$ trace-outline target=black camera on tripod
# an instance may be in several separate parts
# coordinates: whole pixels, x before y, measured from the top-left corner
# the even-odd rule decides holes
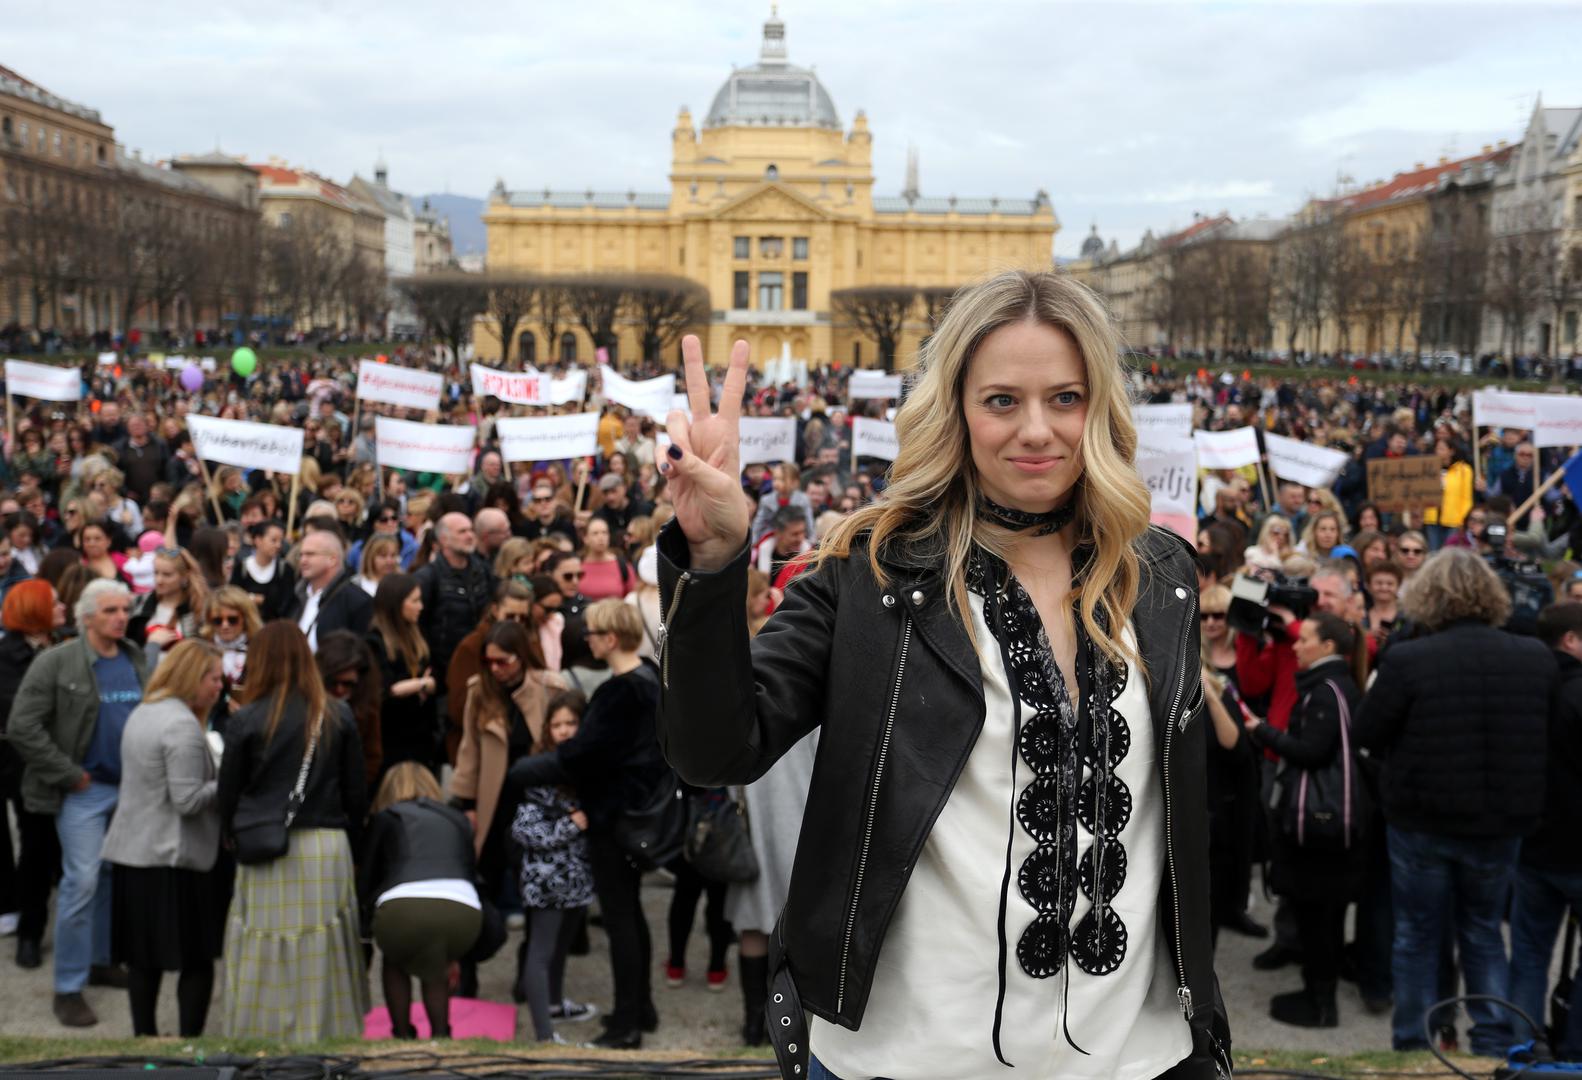
[[[1228,608],[1227,617],[1230,627],[1240,633],[1261,637],[1283,627],[1281,617],[1271,612],[1271,606],[1288,608],[1297,619],[1305,619],[1318,600],[1318,595],[1305,578],[1289,578],[1282,574],[1271,571],[1262,578],[1239,573],[1231,584],[1231,601]]]

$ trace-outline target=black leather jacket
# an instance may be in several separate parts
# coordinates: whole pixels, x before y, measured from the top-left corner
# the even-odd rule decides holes
[[[808,1052],[804,1011],[856,1031],[861,1024],[880,947],[914,865],[973,748],[985,716],[980,663],[963,624],[947,605],[938,551],[907,549],[883,557],[889,583],[881,588],[863,552],[798,577],[772,619],[751,642],[746,628],[746,549],[721,572],[693,572],[685,538],[673,522],[658,539],[662,602],[660,743],[682,780],[706,787],[752,782],[810,730],[822,728],[789,894],[772,942],[769,1028],[786,1080],[806,1077]],[[1160,903],[1182,1013],[1192,1029],[1194,1052],[1171,1076],[1209,1077],[1230,1072],[1228,1023],[1214,973],[1208,890],[1206,742],[1194,725],[1205,723],[1199,666],[1197,583],[1188,547],[1172,534],[1153,528],[1137,542],[1143,577],[1132,620],[1146,668],[1165,808],[1167,867]]]
[[[422,798],[396,802],[370,819],[358,872],[358,893],[366,924],[380,895],[399,884],[440,879],[473,881],[474,858],[471,828],[462,812],[445,804]]]

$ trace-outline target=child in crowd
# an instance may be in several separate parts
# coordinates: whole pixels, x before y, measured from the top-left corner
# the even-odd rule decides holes
[[[524,790],[512,827],[512,837],[522,848],[520,883],[528,924],[528,952],[522,978],[537,1040],[565,1043],[552,1026],[553,1019],[582,1020],[595,1016],[595,1007],[563,998],[563,975],[569,945],[595,892],[585,833],[589,822],[570,791],[557,787],[535,787]],[[564,691],[551,698],[546,707],[546,720],[534,752],[549,752],[576,734],[586,702],[577,691]]]
[[[136,553],[128,556],[121,569],[130,582],[133,594],[142,595],[151,592],[154,586],[154,552],[165,543],[163,534],[149,529],[138,538]]]

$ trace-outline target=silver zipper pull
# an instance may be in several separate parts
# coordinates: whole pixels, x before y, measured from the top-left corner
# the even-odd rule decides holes
[[[1194,1012],[1192,994],[1191,990],[1186,986],[1179,986],[1176,995],[1178,1004],[1184,1018],[1190,1021]]]

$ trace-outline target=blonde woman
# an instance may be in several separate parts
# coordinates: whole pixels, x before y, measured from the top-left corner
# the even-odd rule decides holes
[[[532,542],[519,537],[513,537],[504,542],[496,554],[494,562],[494,574],[497,579],[504,580],[517,576],[530,577],[534,571]]]
[[[808,1049],[833,1076],[984,1076],[1012,1065],[1028,1073],[1156,1076],[1180,1064],[1193,1076],[1228,1068],[1228,1024],[1213,975],[1206,836],[1197,582],[1191,549],[1175,535],[1149,527],[1149,494],[1134,465],[1137,443],[1119,341],[1101,300],[1066,275],[1009,271],[959,291],[920,355],[918,376],[896,419],[900,442],[883,500],[857,510],[827,537],[770,622],[750,642],[743,619],[750,506],[740,486],[739,414],[749,360],[746,342],[735,343],[716,414],[697,337],[682,340],[692,417],[672,411],[664,467],[677,520],[658,541],[667,623],[659,736],[683,780],[709,786],[752,780],[810,731],[822,732],[803,829],[820,843],[799,853],[781,926],[786,947],[770,980],[769,1026],[783,1071],[809,1075]],[[981,986],[981,996],[941,990]]]
[[[1256,543],[1257,547],[1278,560],[1282,560],[1295,552],[1295,541],[1291,521],[1280,514],[1271,514],[1264,521],[1259,531]]]
[[[207,604],[202,635],[221,652],[224,689],[210,720],[219,728],[223,728],[223,720],[228,717],[230,709],[230,694],[235,685],[240,682],[246,665],[248,642],[256,637],[263,625],[258,610],[251,597],[239,586],[226,586],[211,594]]]
[[[1310,516],[1297,551],[1319,561],[1330,558],[1333,550],[1342,544],[1345,531],[1344,517],[1338,511],[1320,510]]]
[[[357,583],[370,597],[375,596],[380,581],[392,574],[400,571],[401,544],[397,537],[388,535],[373,535],[363,544],[360,556]]]
[[[164,650],[185,639],[200,636],[208,595],[202,572],[191,554],[181,548],[161,547],[154,552],[154,589],[136,600],[127,629],[127,636],[144,646],[150,668],[157,664]]]

